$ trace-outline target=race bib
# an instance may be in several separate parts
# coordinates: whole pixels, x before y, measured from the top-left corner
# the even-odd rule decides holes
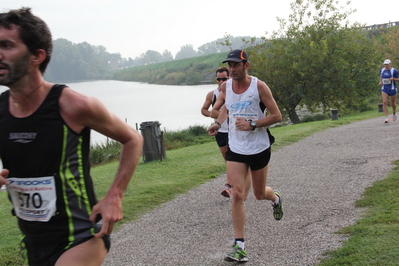
[[[250,122],[250,121],[254,121],[258,120],[258,116],[257,114],[245,113],[236,113],[232,115],[234,124],[236,123],[236,119],[239,118],[243,119]],[[254,128],[256,129],[251,132],[255,132],[259,131],[259,128]],[[237,127],[236,130],[238,130]]]
[[[391,81],[388,79],[382,79],[382,83],[385,84],[391,84]]]
[[[6,179],[11,183],[7,187],[16,215],[20,218],[27,221],[34,221],[45,222],[49,221],[56,211],[56,195],[54,177],[52,176],[46,176],[48,177],[28,178],[16,178],[14,177]]]

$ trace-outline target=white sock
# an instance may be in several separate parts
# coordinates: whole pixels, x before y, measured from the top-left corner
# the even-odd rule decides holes
[[[238,244],[240,248],[244,250],[245,248],[245,243],[240,241],[237,241],[236,244]]]
[[[279,201],[279,198],[276,194],[276,201],[272,201],[272,203],[274,206],[278,205]]]

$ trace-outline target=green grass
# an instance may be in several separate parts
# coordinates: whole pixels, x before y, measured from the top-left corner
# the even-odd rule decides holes
[[[117,80],[143,82],[147,82],[156,84],[173,85],[196,85],[213,75],[215,67],[216,66],[220,65],[222,61],[226,58],[227,52],[221,52],[223,53],[218,53],[196,57],[170,61],[161,63],[151,64],[148,65],[116,70],[111,73],[112,79]]]
[[[225,164],[214,141],[208,143],[167,151],[164,161],[155,161],[144,164],[139,164],[126,192],[123,202],[124,220],[117,224],[116,231],[122,223],[134,220],[165,202],[172,200],[177,196],[214,178],[225,172]],[[367,112],[341,117],[336,121],[328,120],[305,123],[289,126],[272,128],[271,132],[277,138],[272,150],[281,148],[322,130],[382,115],[375,110]],[[0,231],[0,266],[11,265],[23,265],[18,253],[19,233],[16,223],[16,219],[10,213],[11,206],[5,193],[0,193],[0,223],[3,227]],[[98,198],[102,199],[112,181],[117,167],[117,162],[103,165],[92,168],[92,174]],[[397,224],[392,216],[383,224],[386,228],[378,230],[378,234],[372,234],[366,238],[367,242],[374,244],[377,235],[383,233],[394,238],[397,233]],[[378,254],[387,257],[387,261],[391,262],[395,253],[399,254],[398,250],[399,242],[392,238],[392,242],[383,244],[391,248],[393,252]],[[373,204],[381,200],[394,201],[398,193],[386,194],[378,189],[373,195],[379,200],[370,200]],[[346,264],[349,265],[372,265],[366,263],[368,253],[361,256],[356,261],[365,261],[364,264]],[[376,212],[382,215],[380,219],[384,218],[385,208]],[[351,250],[360,249],[364,251],[363,247],[354,245]],[[357,230],[354,230],[353,238],[357,238]],[[378,225],[379,220],[374,220],[374,225]],[[324,265],[341,265],[332,263]],[[389,182],[390,178],[381,182]],[[389,265],[387,262],[379,265]],[[397,171],[393,174],[398,176]],[[363,227],[368,228],[369,224]],[[373,249],[378,247],[369,247]]]
[[[357,201],[356,206],[362,208],[367,207],[365,215],[353,225],[342,229],[339,233],[346,234],[351,237],[344,243],[343,247],[337,250],[326,252],[328,258],[322,261],[321,266],[345,265],[362,266],[399,265],[399,171],[399,167],[396,166],[389,176],[383,180],[374,183],[372,187],[367,188],[362,198]],[[397,160],[396,165],[399,165]]]
[[[145,164],[141,163],[138,166],[125,194],[123,205],[124,209],[124,222],[137,218],[142,214],[174,198],[178,195],[186,192],[190,189],[206,182],[216,177],[225,172],[225,164],[215,143],[212,142],[204,144],[192,146],[174,150],[167,151],[165,160],[159,161],[154,161]],[[95,183],[97,194],[100,199],[104,196],[113,179],[117,162],[97,167],[92,170],[92,174],[95,178]]]

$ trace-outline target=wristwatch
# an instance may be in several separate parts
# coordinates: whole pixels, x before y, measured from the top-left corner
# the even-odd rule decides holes
[[[250,125],[252,126],[252,130],[255,130],[256,126],[257,125],[255,121],[250,121]]]

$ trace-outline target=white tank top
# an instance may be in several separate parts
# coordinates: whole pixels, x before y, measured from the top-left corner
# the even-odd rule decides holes
[[[258,79],[255,77],[251,77],[251,83],[247,90],[241,94],[237,94],[233,92],[232,85],[233,80],[229,79],[226,83],[226,94],[225,105],[229,113],[229,148],[234,152],[239,154],[248,155],[257,154],[269,148],[270,144],[269,137],[267,131],[267,127],[262,127],[249,131],[241,131],[237,130],[235,124],[236,118],[242,118],[255,121],[266,117],[260,107],[260,99],[257,85]]]
[[[221,125],[220,129],[217,131],[223,133],[227,133],[228,131],[228,119],[226,119]],[[217,87],[213,92],[216,98],[217,99],[219,95],[220,92]],[[215,120],[216,122],[216,119]]]

